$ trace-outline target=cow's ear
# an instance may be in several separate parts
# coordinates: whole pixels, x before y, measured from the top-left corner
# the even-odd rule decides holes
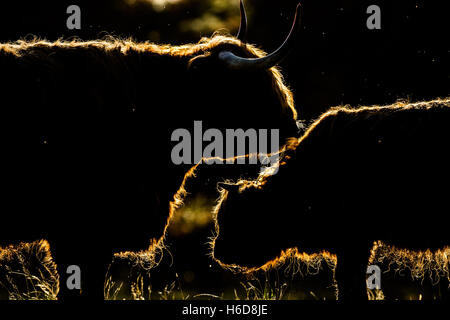
[[[206,65],[209,57],[210,57],[211,53],[207,52],[209,53],[207,53],[200,55],[197,56],[189,60],[187,68],[190,71],[195,71],[199,69],[204,65]]]
[[[224,189],[228,191],[229,192],[238,192],[239,190],[240,185],[233,183],[219,182],[218,181],[217,186],[219,190]]]

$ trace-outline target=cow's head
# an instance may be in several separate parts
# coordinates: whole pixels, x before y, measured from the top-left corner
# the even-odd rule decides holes
[[[209,38],[203,38],[198,44],[163,48],[164,52],[170,52],[171,62],[167,64],[170,69],[165,71],[158,81],[160,90],[172,89],[172,93],[166,93],[168,104],[176,107],[172,115],[177,117],[172,121],[179,121],[175,126],[182,126],[188,120],[203,120],[205,126],[212,128],[251,128],[280,129],[280,137],[283,143],[284,138],[296,136],[298,131],[296,124],[296,113],[291,92],[284,83],[282,75],[276,67],[289,52],[293,46],[296,34],[300,24],[300,6],[298,6],[295,19],[289,35],[280,47],[269,55],[254,46],[244,42],[246,26],[246,15],[241,2],[242,20],[239,34],[235,37],[216,34]]]

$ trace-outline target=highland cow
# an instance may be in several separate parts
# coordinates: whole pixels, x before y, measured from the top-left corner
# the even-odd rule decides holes
[[[278,174],[271,176],[263,173],[255,180],[241,180],[236,183],[222,184],[222,195],[215,210],[216,236],[212,241],[213,256],[225,267],[234,264],[248,266],[259,265],[279,254],[281,249],[297,247],[306,252],[328,250],[337,255],[337,277],[340,299],[367,299],[365,281],[365,276],[370,250],[375,240],[382,240],[398,247],[417,249],[435,249],[450,245],[449,225],[447,220],[449,209],[448,202],[450,170],[449,140],[450,99],[425,102],[356,108],[342,107],[332,108],[311,125],[304,135],[292,144],[278,164]]]
[[[243,42],[246,17],[242,14],[242,23],[238,37],[219,35],[202,39],[199,43],[179,46],[159,45],[112,38],[98,41],[56,41],[34,40],[0,44],[0,77],[2,154],[3,167],[1,184],[2,222],[0,245],[43,238],[49,240],[61,273],[68,264],[79,264],[83,271],[83,294],[90,294],[90,285],[96,279],[100,296],[106,267],[113,251],[144,249],[150,238],[160,236],[173,198],[188,167],[170,165],[170,134],[177,128],[190,128],[195,120],[202,120],[205,127],[218,128],[278,128],[282,144],[286,138],[297,135],[296,114],[291,91],[285,85],[280,71],[275,67],[291,48],[299,23],[298,16],[288,37],[279,50],[267,55],[263,51]]]
[[[300,290],[313,284],[316,293],[329,299],[335,299],[334,270],[334,256],[326,252],[310,254],[299,253],[296,249],[288,249],[275,259],[255,268],[246,268],[238,265],[233,268],[224,268],[211,257],[208,244],[215,227],[211,210],[215,201],[207,198],[198,203],[198,197],[190,190],[198,190],[198,184],[203,185],[204,175],[209,176],[210,166],[204,164],[195,166],[186,174],[182,184],[176,195],[177,201],[171,203],[171,213],[166,225],[164,235],[152,244],[148,250],[137,252],[126,252],[116,253],[108,271],[105,298],[110,299],[167,299],[206,298],[220,297],[224,299],[300,299],[318,299],[312,294]],[[258,291],[262,284],[265,288],[264,292],[270,287],[269,291],[266,295]],[[187,216],[192,216],[199,221],[193,221]]]
[[[15,246],[0,247],[0,300],[56,300],[59,288],[59,276],[57,272],[57,267],[51,256],[50,250],[48,242],[44,240],[28,243],[20,243]]]

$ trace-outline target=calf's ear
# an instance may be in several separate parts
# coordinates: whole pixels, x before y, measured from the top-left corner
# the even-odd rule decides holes
[[[217,185],[218,189],[224,189],[228,191],[229,192],[238,192],[240,186],[238,184],[222,182],[218,182]]]

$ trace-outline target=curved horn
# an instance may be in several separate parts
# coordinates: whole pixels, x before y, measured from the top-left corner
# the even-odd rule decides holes
[[[276,50],[272,53],[264,57],[258,58],[245,58],[237,56],[233,53],[229,51],[224,51],[220,52],[218,56],[221,61],[223,61],[228,68],[238,70],[249,70],[268,69],[276,65],[285,58],[292,48],[294,43],[296,33],[299,29],[301,17],[301,6],[300,2],[297,6],[294,21],[289,34],[281,46]]]
[[[243,0],[240,0],[240,24],[239,29],[237,33],[236,38],[242,41],[244,41],[246,37],[247,31],[247,18],[246,11],[244,5]]]

